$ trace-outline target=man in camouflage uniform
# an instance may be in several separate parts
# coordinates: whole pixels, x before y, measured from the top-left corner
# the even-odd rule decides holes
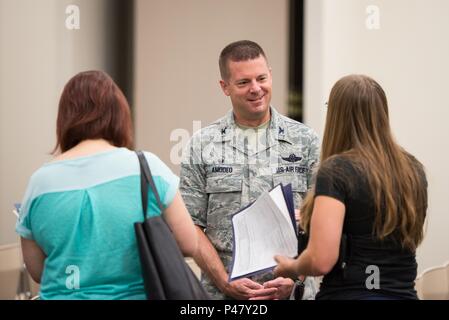
[[[181,177],[180,190],[186,205],[198,230],[199,238],[199,248],[194,259],[203,271],[202,282],[213,298],[218,299],[228,298],[243,299],[284,299],[289,297],[294,286],[293,280],[279,277],[275,279],[271,272],[249,278],[240,279],[228,282],[228,273],[232,258],[232,230],[231,215],[254,201],[264,192],[281,183],[285,185],[291,184],[294,195],[295,206],[298,210],[311,182],[312,167],[318,162],[318,152],[319,144],[317,136],[309,127],[281,115],[270,105],[271,97],[271,70],[268,66],[265,54],[260,46],[250,41],[239,41],[229,45],[222,51],[219,62],[222,79],[220,83],[223,91],[231,100],[233,108],[227,115],[196,133],[190,141],[186,149],[181,167]],[[308,294],[313,296],[314,292]]]

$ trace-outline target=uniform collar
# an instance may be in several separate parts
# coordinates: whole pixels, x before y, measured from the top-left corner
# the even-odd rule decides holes
[[[267,149],[270,148],[279,143],[279,141],[285,141],[291,144],[293,143],[289,136],[288,128],[284,120],[274,107],[270,106],[270,111],[271,115],[270,124],[268,128],[267,145]],[[236,133],[237,126],[235,122],[234,115],[232,109],[222,119],[219,124],[219,131],[215,138],[215,142],[221,142],[230,141],[230,145],[234,147],[243,152],[245,152],[242,141],[238,141],[234,138]]]
[[[270,129],[270,134],[274,140],[283,141],[285,141],[291,144],[293,144],[292,139],[290,139],[288,128],[287,124],[284,119],[277,111],[274,107],[270,107],[271,113],[271,121],[269,129]]]

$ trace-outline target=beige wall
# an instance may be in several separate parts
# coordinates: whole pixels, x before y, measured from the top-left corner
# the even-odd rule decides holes
[[[326,112],[324,105],[333,84],[344,75],[352,73],[360,73],[369,75],[379,81],[386,91],[389,102],[392,128],[398,142],[423,162],[427,170],[429,189],[428,225],[425,240],[418,252],[419,271],[449,260],[449,211],[447,204],[447,198],[449,194],[449,172],[446,167],[449,156],[449,130],[446,122],[449,117],[449,103],[447,98],[449,66],[449,20],[446,15],[449,10],[449,2],[445,0],[312,0],[307,0],[306,4],[305,113],[307,123],[322,133]],[[366,9],[368,5],[377,5],[380,11],[380,30],[368,30],[365,23],[368,16]]]
[[[176,172],[178,172],[177,160],[170,157],[170,149],[180,145],[181,139],[170,140],[170,135],[179,127],[192,134],[194,120],[201,121],[202,127],[225,114],[231,107],[230,102],[222,93],[219,86],[218,55],[225,45],[233,41],[247,39],[256,41],[264,48],[273,69],[273,103],[283,114],[287,110],[288,6],[288,1],[256,0],[232,0],[223,2],[207,0],[194,0],[190,1],[178,0],[136,0],[135,95],[135,118],[137,147],[154,152]]]
[[[64,85],[71,76],[80,71],[91,69],[102,69],[112,73],[109,45],[106,34],[111,23],[108,13],[108,0],[0,0],[0,162],[0,244],[15,242],[17,238],[14,229],[16,219],[12,212],[13,203],[21,201],[30,175],[42,164],[50,159],[49,153],[55,144],[55,126],[58,100]],[[79,30],[68,30],[65,26],[66,15],[65,10],[68,4],[79,5],[81,22]]]

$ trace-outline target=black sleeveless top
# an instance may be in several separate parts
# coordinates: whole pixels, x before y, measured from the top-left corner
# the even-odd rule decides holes
[[[339,261],[330,272],[324,276],[319,292],[315,299],[357,299],[372,295],[386,296],[401,299],[417,299],[414,281],[417,273],[416,253],[402,248],[399,242],[392,237],[388,237],[381,242],[373,236],[373,227],[375,220],[375,204],[366,177],[361,170],[357,169],[350,160],[342,156],[336,156],[326,161],[317,173],[315,189],[315,196],[324,195],[334,198],[345,204],[345,213],[343,229],[343,233],[346,239],[345,257],[340,253]],[[424,172],[421,167],[416,167],[422,171],[423,183],[427,184]]]

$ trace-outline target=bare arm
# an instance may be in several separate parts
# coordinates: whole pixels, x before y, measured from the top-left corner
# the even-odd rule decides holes
[[[341,202],[333,198],[326,196],[316,196],[311,221],[310,239],[307,247],[301,255],[296,259],[279,256],[274,257],[278,264],[274,271],[276,275],[294,278],[301,274],[304,275],[318,276],[326,274],[331,271],[338,259],[339,253],[339,247],[342,233],[345,210],[345,205]]]
[[[176,240],[184,256],[188,256],[193,257],[198,247],[198,239],[196,230],[190,215],[187,210],[179,191],[178,191],[175,196],[171,204],[165,209],[164,213],[164,217],[171,230],[172,230]]]
[[[45,254],[35,241],[26,239],[21,236],[21,245],[22,249],[23,257],[27,270],[30,274],[32,278],[36,283],[40,283],[41,278],[44,266],[44,262],[46,258]]]

